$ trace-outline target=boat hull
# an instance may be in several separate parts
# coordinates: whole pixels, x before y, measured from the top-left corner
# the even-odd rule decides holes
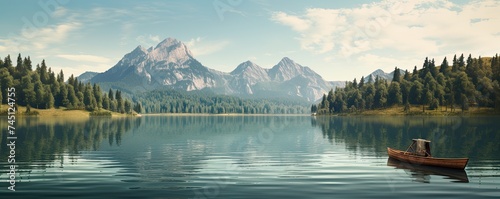
[[[387,147],[389,157],[396,159],[400,161],[418,165],[423,165],[441,167],[456,169],[464,169],[468,162],[468,158],[442,158],[424,157],[410,154],[404,151],[394,149]]]

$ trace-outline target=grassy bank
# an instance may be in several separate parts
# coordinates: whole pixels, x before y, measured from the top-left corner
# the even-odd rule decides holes
[[[492,108],[476,107],[472,107],[467,110],[462,111],[460,108],[455,108],[453,111],[449,108],[441,107],[435,110],[423,110],[421,106],[410,106],[410,109],[407,111],[404,110],[404,106],[395,106],[387,108],[372,110],[368,110],[342,114],[340,115],[359,115],[374,116],[378,115],[393,116],[406,116],[410,115],[435,116],[449,116],[472,115],[500,115],[500,112]]]
[[[91,112],[84,110],[69,110],[65,108],[61,107],[62,108],[41,109],[31,108],[31,114],[25,114],[27,108],[23,106],[18,106],[18,110],[16,110],[17,116],[36,117],[46,118],[50,118],[54,117],[61,118],[75,119],[88,118],[91,116]],[[122,114],[105,110],[101,110],[99,115],[103,116],[120,117],[136,116],[137,114],[132,115],[130,114]],[[0,110],[1,115],[7,115],[6,113],[9,106],[4,104],[3,104]],[[112,115],[106,114],[101,114],[108,111]]]

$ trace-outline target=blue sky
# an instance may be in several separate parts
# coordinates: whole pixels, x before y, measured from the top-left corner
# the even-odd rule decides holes
[[[456,1],[440,0],[406,1],[387,0],[381,1],[330,1],[326,0],[292,1],[283,0],[269,1],[216,0],[180,1],[117,1],[21,0],[17,1],[1,1],[0,54],[2,58],[9,54],[15,59],[18,53],[31,57],[34,63],[38,63],[43,59],[56,71],[63,69],[67,75],[72,74],[78,75],[86,71],[102,72],[113,66],[126,54],[139,45],[147,48],[155,45],[167,37],[173,37],[186,43],[197,59],[206,66],[220,71],[229,72],[242,62],[250,60],[265,68],[270,68],[286,56],[301,64],[310,67],[328,80],[351,80],[368,74],[377,69],[382,69],[389,73],[395,67],[410,69],[421,66],[425,57],[435,58],[439,64],[446,55],[449,59],[455,54],[471,54],[475,56],[491,56],[498,52],[500,41],[500,1],[491,0],[473,1]]]

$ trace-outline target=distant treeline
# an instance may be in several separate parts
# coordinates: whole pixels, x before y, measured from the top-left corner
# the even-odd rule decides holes
[[[383,108],[399,105],[404,105],[405,110],[409,110],[410,105],[421,105],[423,110],[434,110],[440,108],[450,108],[453,112],[457,106],[464,110],[468,110],[470,106],[489,107],[500,108],[500,59],[498,54],[490,58],[472,58],[470,54],[466,60],[463,54],[458,57],[455,55],[450,66],[446,56],[440,65],[436,66],[434,59],[430,60],[426,58],[421,69],[418,71],[416,66],[411,73],[407,70],[403,72],[396,67],[392,81],[388,82],[387,80],[377,77],[370,76],[366,81],[362,76],[359,82],[355,79],[351,82],[346,82],[345,88],[337,88],[324,95],[320,103],[311,106],[311,112],[321,114],[331,114],[353,112]]]
[[[299,100],[287,99],[243,99],[235,96],[217,95],[213,93],[201,91],[192,92],[185,92],[173,90],[156,90],[137,95],[133,100],[142,102],[143,109],[147,113],[204,113],[217,114],[230,113],[253,114],[295,114],[308,113],[308,105]]]
[[[31,60],[29,56],[23,59],[20,53],[17,58],[17,63],[14,67],[9,55],[0,61],[0,100],[3,104],[7,103],[7,88],[15,87],[15,93],[16,105],[26,106],[40,109],[46,109],[64,107],[68,109],[84,109],[90,111],[97,111],[103,109],[123,113],[130,113],[134,107],[140,113],[140,105],[138,104],[133,107],[129,100],[122,98],[121,91],[116,91],[115,93],[111,90],[105,94],[97,84],[92,85],[89,83],[85,84],[71,75],[66,83],[64,80],[64,75],[62,69],[57,75],[46,64],[44,59],[33,71]]]

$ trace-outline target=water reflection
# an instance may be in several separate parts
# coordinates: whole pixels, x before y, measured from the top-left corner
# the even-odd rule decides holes
[[[97,151],[101,146],[101,143],[107,138],[109,145],[120,145],[123,134],[129,131],[134,126],[140,125],[140,120],[136,118],[105,118],[95,117],[90,119],[78,120],[66,120],[30,118],[19,118],[16,125],[16,162],[18,165],[19,175],[28,174],[37,169],[43,170],[49,168],[58,167],[62,168],[69,163],[73,162],[77,162],[80,155],[80,151],[89,150]],[[0,157],[8,157],[9,150],[7,144],[7,135],[6,131],[0,131]],[[0,121],[0,129],[7,129],[6,123]],[[5,170],[8,165],[2,165]],[[53,165],[55,161],[58,165]]]
[[[405,149],[410,143],[412,138],[420,138],[431,140],[431,148],[434,157],[469,157],[472,161],[480,159],[500,159],[500,125],[498,117],[319,117],[311,119],[312,126],[320,126],[324,138],[329,140],[333,145],[336,142],[344,142],[350,150],[357,151],[373,151],[379,156],[386,156],[386,147],[401,149]]]
[[[463,118],[421,118],[325,117],[312,118],[308,117],[246,116],[145,116],[140,118],[94,118],[83,121],[73,121],[63,120],[46,122],[36,119],[19,120],[20,158],[23,175],[22,192],[17,192],[18,196],[30,196],[34,193],[41,198],[53,198],[57,196],[87,198],[236,198],[312,198],[330,197],[332,193],[339,197],[366,198],[370,197],[393,198],[420,190],[424,190],[418,197],[430,197],[437,192],[450,197],[471,197],[480,194],[493,195],[498,193],[498,169],[499,163],[498,126],[492,118],[473,121]],[[423,171],[413,167],[407,169],[403,165],[387,166],[386,147],[405,148],[414,136],[433,140],[434,155],[467,156],[471,158],[467,171],[470,184],[435,183],[440,182],[457,179],[446,175]],[[5,134],[1,134],[0,156],[6,156]],[[431,187],[414,181],[434,183]],[[2,171],[0,179],[5,179],[6,172]],[[459,192],[471,187],[468,193]],[[0,120],[0,128],[7,128]],[[477,153],[484,149],[490,150],[485,153]]]
[[[453,182],[468,182],[471,176],[478,182],[494,181],[500,162],[500,128],[499,117],[317,117],[310,120],[312,125],[321,128],[322,136],[332,144],[344,143],[348,151],[358,154],[374,153],[377,157],[387,157],[387,147],[405,150],[413,138],[422,138],[431,140],[431,149],[434,157],[469,157],[469,162],[465,170],[459,171],[423,166],[413,165],[388,160],[387,165],[401,172],[394,173],[400,175],[402,171],[414,181],[426,183],[430,183],[433,176],[443,176]],[[485,168],[492,169],[485,172]]]

